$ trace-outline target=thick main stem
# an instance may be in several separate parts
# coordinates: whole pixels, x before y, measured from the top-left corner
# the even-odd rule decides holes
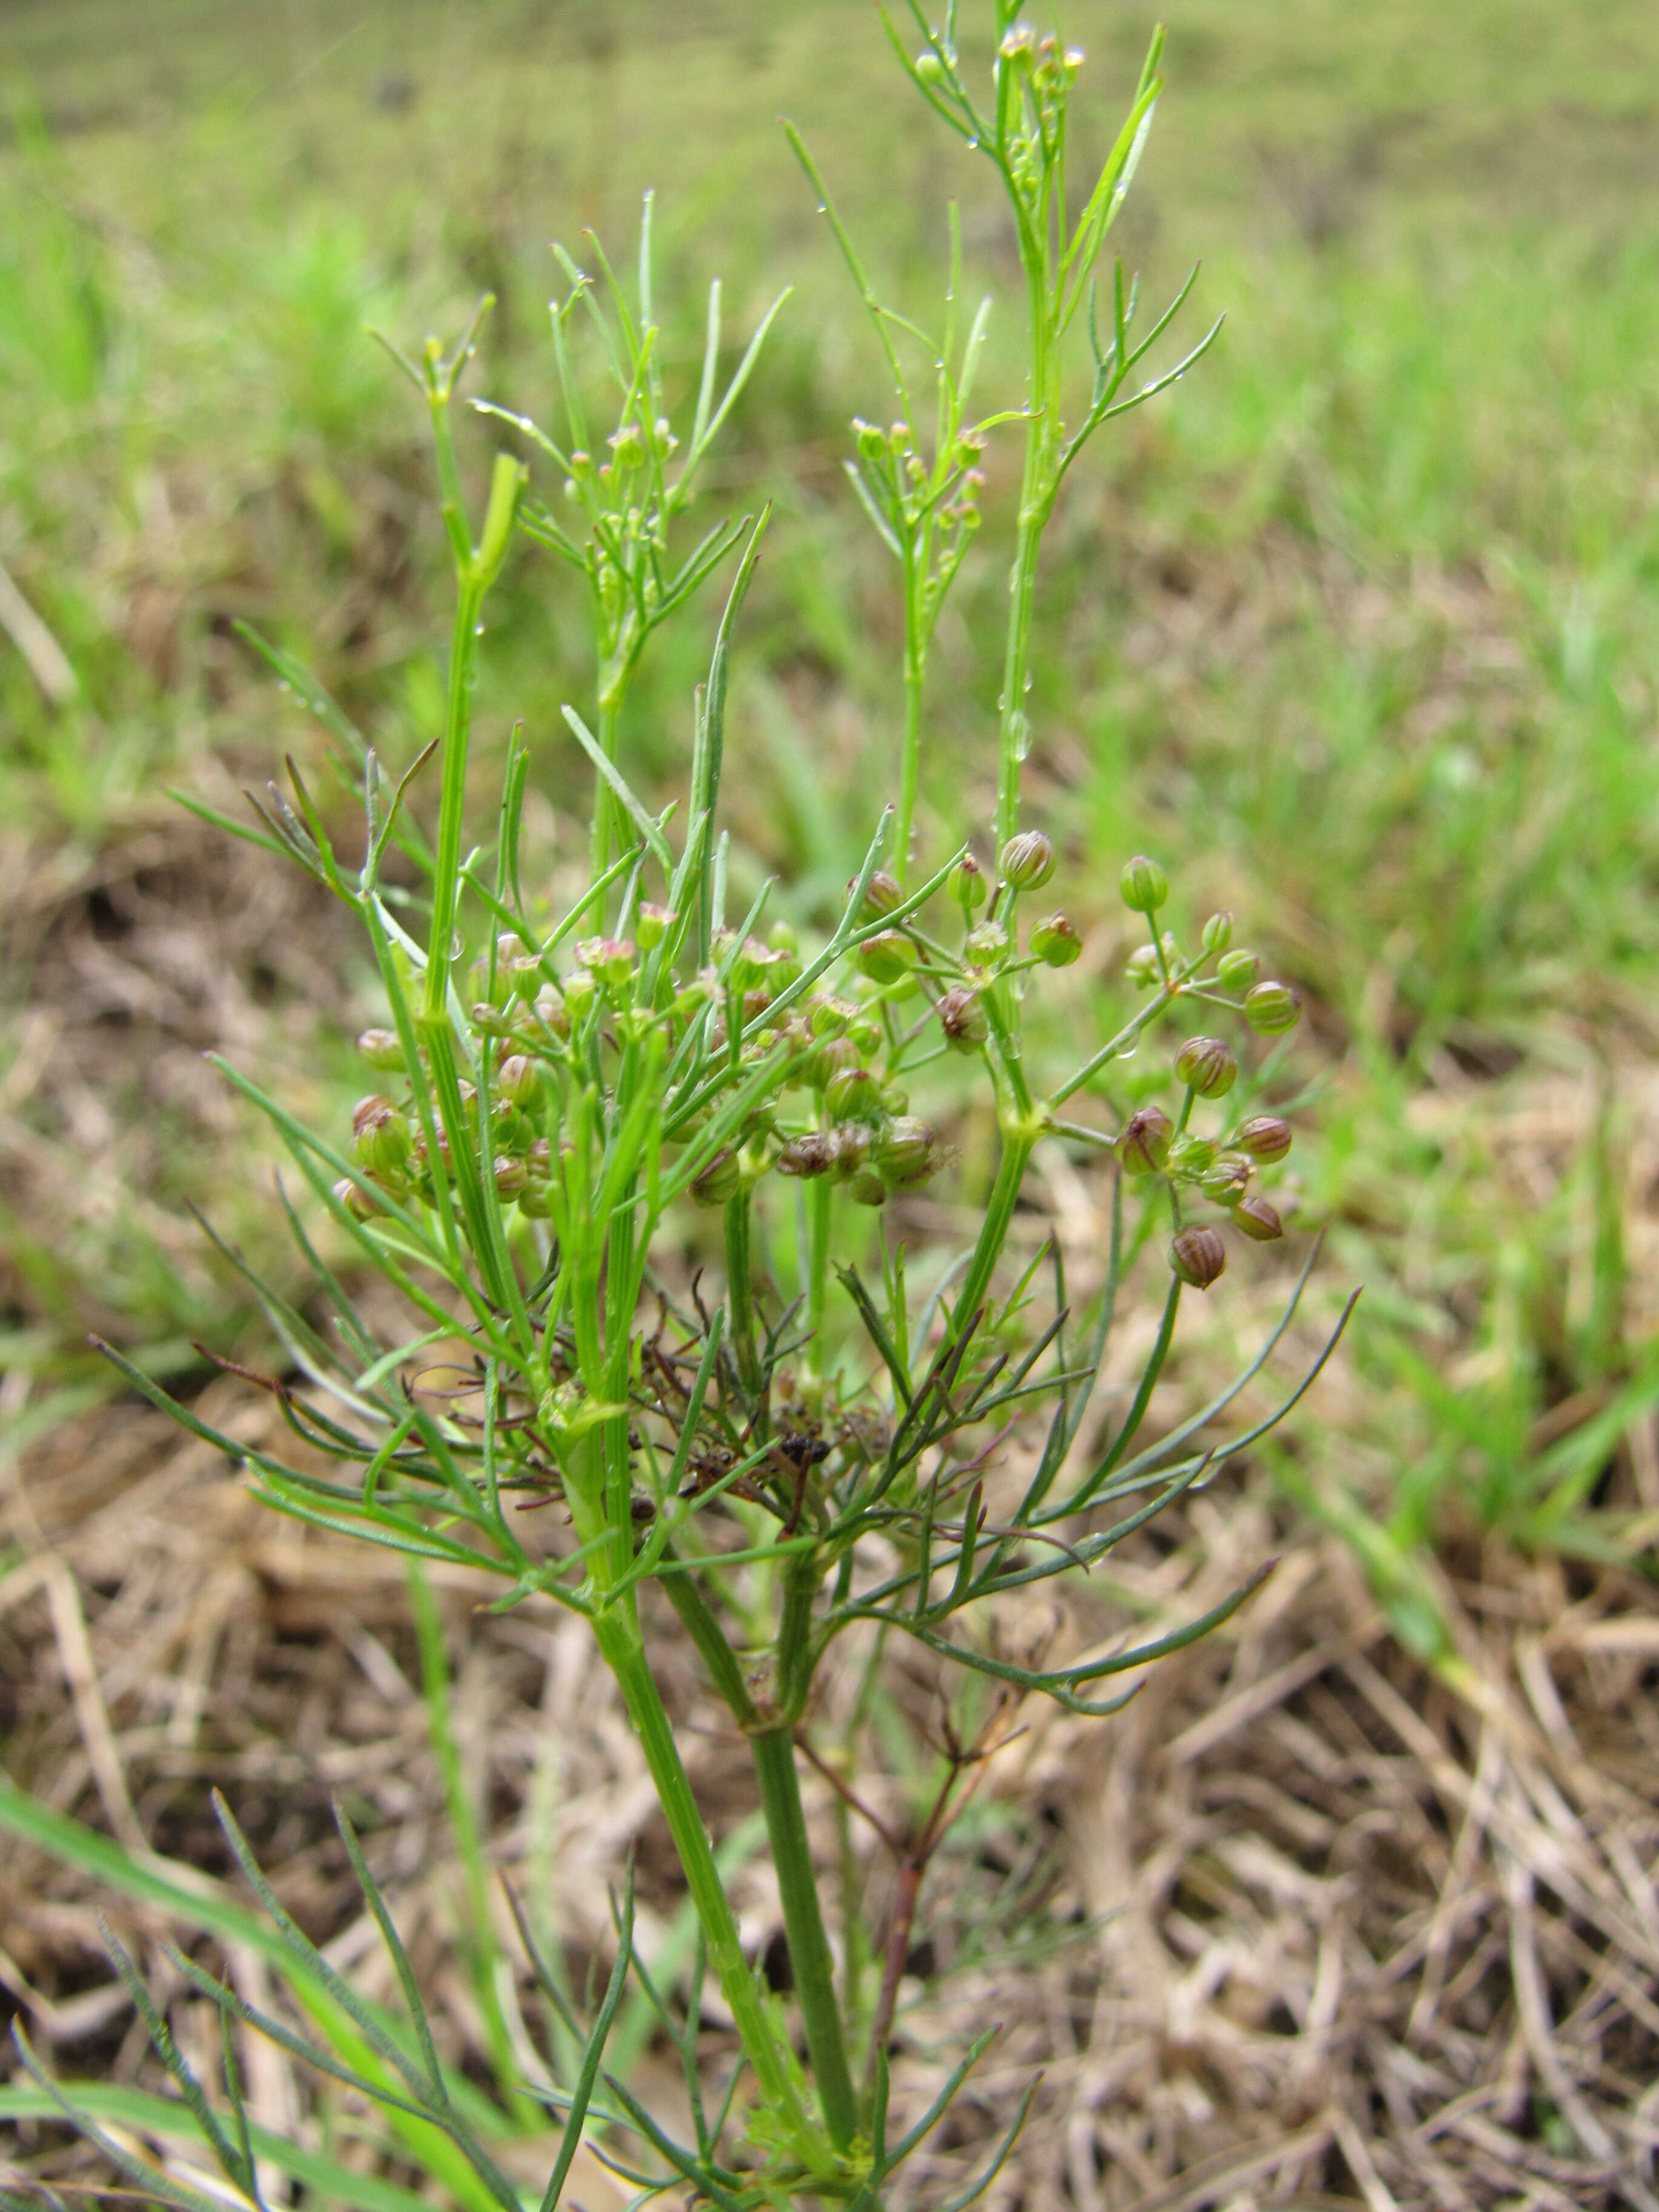
[[[734,1917],[724,1891],[704,1826],[642,1645],[630,1597],[599,1614],[596,1631],[603,1655],[622,1691],[704,1933],[708,1955],[761,2090],[784,2118],[805,2158],[813,2159],[812,2130],[772,2031],[755,1975],[744,1953]]]
[[[795,1763],[792,1726],[786,1724],[750,1735],[750,1743],[778,1883],[791,1964],[811,2064],[830,2138],[838,2150],[848,2148],[857,2128],[857,2110],[835,1990],[833,1960],[822,1918]]]
[[[727,1297],[732,1345],[744,1390],[753,1403],[760,1395],[761,1375],[756,1342],[756,1319],[751,1277],[751,1191],[743,1183],[726,1202],[724,1221],[728,1283]]]

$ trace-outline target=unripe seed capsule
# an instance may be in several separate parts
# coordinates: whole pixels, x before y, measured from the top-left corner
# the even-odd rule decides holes
[[[1180,1231],[1170,1247],[1170,1267],[1182,1282],[1199,1290],[1206,1290],[1224,1273],[1226,1262],[1225,1250],[1220,1234],[1212,1227],[1194,1224]]]
[[[882,1111],[880,1085],[876,1077],[866,1068],[857,1066],[842,1069],[831,1078],[825,1090],[826,1104],[832,1119],[837,1121],[868,1121],[876,1119]]]
[[[518,1158],[497,1157],[494,1164],[494,1180],[498,1196],[504,1200],[515,1200],[526,1188],[529,1179],[528,1170],[524,1162]]]
[[[1188,1132],[1177,1135],[1171,1143],[1166,1164],[1167,1173],[1184,1180],[1193,1180],[1204,1175],[1213,1165],[1217,1148],[1211,1140]]]
[[[1261,966],[1259,956],[1245,948],[1228,951],[1218,962],[1217,972],[1218,979],[1228,990],[1248,990],[1259,975]]]
[[[1284,1234],[1283,1222],[1277,1210],[1267,1199],[1257,1194],[1245,1198],[1233,1209],[1232,1218],[1237,1227],[1254,1241],[1268,1242],[1280,1239]]]
[[[1243,1199],[1248,1189],[1251,1170],[1250,1162],[1243,1155],[1234,1152],[1221,1154],[1200,1177],[1200,1187],[1205,1196],[1216,1204],[1229,1208],[1237,1206]]]
[[[356,1139],[354,1149],[360,1162],[374,1176],[392,1183],[401,1179],[410,1158],[411,1145],[407,1124],[400,1115],[386,1112],[366,1125]]]
[[[531,1180],[519,1194],[517,1202],[521,1213],[529,1219],[544,1220],[551,1218],[552,1206],[550,1187],[546,1182]]]
[[[1120,878],[1121,896],[1126,906],[1133,911],[1151,915],[1164,905],[1168,896],[1168,879],[1163,868],[1155,860],[1145,855],[1136,855],[1125,865]]]
[[[848,1182],[849,1194],[855,1202],[870,1207],[878,1207],[886,1202],[887,1188],[881,1177],[872,1170],[860,1170]]]
[[[354,1137],[362,1135],[367,1128],[384,1116],[392,1114],[395,1110],[392,1100],[383,1094],[370,1094],[358,1100],[352,1111],[352,1126]]]
[[[988,891],[983,870],[972,853],[965,853],[952,872],[948,880],[949,892],[969,914],[984,902]]]
[[[527,1109],[537,1102],[540,1091],[539,1073],[533,1060],[522,1054],[512,1054],[502,1061],[496,1076],[496,1094],[499,1100],[514,1108]]]
[[[901,931],[885,931],[865,940],[857,949],[855,958],[860,970],[880,985],[891,986],[907,979],[918,957],[916,946]]]
[[[1004,880],[1017,892],[1041,888],[1054,873],[1054,858],[1051,840],[1042,831],[1031,830],[1016,835],[1005,844],[999,861]]]
[[[1270,981],[1257,984],[1247,995],[1244,1009],[1247,1020],[1259,1034],[1272,1036],[1284,1034],[1295,1027],[1300,1018],[1300,1002],[1294,990],[1280,981]]]
[[[402,1046],[395,1032],[381,1028],[369,1028],[362,1032],[356,1041],[357,1050],[374,1067],[390,1072],[401,1071],[404,1065]]]
[[[1147,1105],[1133,1113],[1121,1133],[1118,1143],[1118,1157],[1125,1171],[1133,1176],[1161,1171],[1168,1159],[1173,1139],[1173,1127],[1168,1116],[1156,1105]]]
[[[934,1130],[925,1120],[901,1115],[879,1129],[872,1149],[872,1164],[890,1184],[908,1188],[927,1180],[939,1164]]]
[[[1238,1148],[1257,1161],[1269,1163],[1283,1158],[1292,1146],[1292,1133],[1289,1125],[1279,1116],[1254,1116],[1241,1127],[1233,1140]]]
[[[902,886],[888,870],[877,869],[872,874],[866,889],[858,919],[865,921],[887,915],[902,903],[904,895]],[[855,878],[847,885],[849,897],[857,887]]]
[[[963,986],[953,986],[943,994],[938,1007],[939,1018],[949,1047],[966,1055],[979,1051],[989,1036],[988,1019],[977,994]]]
[[[1237,1077],[1237,1062],[1224,1041],[1206,1036],[1188,1039],[1177,1054],[1175,1065],[1177,1076],[1200,1097],[1209,1098],[1222,1097],[1232,1087]]]
[[[690,1194],[696,1204],[709,1206],[722,1206],[737,1192],[740,1180],[740,1170],[736,1151],[729,1147],[719,1152],[690,1184]]]
[[[1075,925],[1061,912],[1042,919],[1032,927],[1030,940],[1031,951],[1043,963],[1055,969],[1070,965],[1079,957],[1084,946],[1082,938]]]

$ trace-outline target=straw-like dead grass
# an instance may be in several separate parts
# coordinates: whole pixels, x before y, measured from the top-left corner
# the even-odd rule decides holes
[[[1262,1595],[1216,1638],[1158,1668],[1124,1715],[1101,1723],[1027,1711],[925,1897],[914,1963],[944,1972],[937,1990],[906,1984],[898,2096],[916,2106],[967,2028],[1005,2023],[957,2115],[908,2177],[930,2193],[985,2153],[1036,2069],[1045,2077],[1021,2146],[991,2201],[1111,2212],[1356,2203],[1371,2207],[1659,2205],[1659,1602],[1638,1577],[1469,1555],[1440,1592],[1458,1626],[1458,1660],[1431,1674],[1400,1653],[1341,1548],[1294,1544]],[[361,1821],[453,2052],[483,2049],[457,1940],[458,1872],[428,1736],[399,1565],[283,1522],[251,1504],[216,1455],[147,1413],[117,1407],[70,1425],[8,1470],[7,1535],[27,1556],[0,1585],[0,1651],[15,1776],[51,1803],[200,1869],[226,1868],[206,1791],[222,1785],[291,1908],[368,1987],[392,1995],[328,1820],[330,1795],[343,1792]],[[609,1944],[607,1882],[636,1845],[647,1948],[659,1943],[680,1900],[641,1761],[580,1623],[481,1613],[465,1577],[440,1579],[456,1663],[456,1723],[494,1860],[520,1888],[552,1878],[547,1904],[578,1965]],[[156,1918],[11,1845],[0,1898],[0,1983],[58,2069],[106,2080],[142,2074],[149,2063],[96,1942],[97,1905],[143,1951],[162,1932]],[[1174,1538],[1116,1565],[1116,1604],[1082,1600],[1059,1633],[1081,1642],[1133,1611],[1170,1620],[1199,1610],[1283,1540],[1261,1484],[1231,1473],[1189,1505]],[[728,1832],[753,1808],[744,1757],[689,1669],[666,1683],[713,1824]],[[59,2136],[23,2133],[12,2147],[15,2170],[95,2184],[95,2166]],[[761,1856],[738,1884],[744,1934],[760,1952],[779,1931],[775,1893]],[[215,1417],[252,1442],[272,1424],[270,1403],[228,1378],[212,1389]],[[309,2087],[272,2055],[251,2078],[271,2118],[305,2113]],[[902,1669],[896,1695],[925,1718],[933,1684]],[[823,1852],[834,1855],[830,1791],[813,1784]],[[884,1895],[883,1847],[862,1835],[875,1902]],[[878,1808],[902,1819],[902,1788],[874,1783]],[[607,2184],[595,2168],[579,2195],[596,2212]],[[1047,1608],[1003,1632],[1048,1634]],[[672,2095],[667,2071],[647,2055],[646,2081]]]

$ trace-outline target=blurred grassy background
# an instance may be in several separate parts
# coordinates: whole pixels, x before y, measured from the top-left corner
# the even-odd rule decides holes
[[[1034,774],[1042,803],[1096,885],[1092,988],[1114,1000],[1117,860],[1142,845],[1168,860],[1183,905],[1220,902],[1309,993],[1333,1075],[1304,1172],[1304,1214],[1333,1224],[1333,1274],[1370,1285],[1337,1453],[1307,1429],[1298,1496],[1340,1519],[1352,1491],[1390,1516],[1384,1562],[1473,1527],[1592,1550],[1632,1534],[1587,1507],[1659,1508],[1652,1435],[1659,1115],[1652,1077],[1659,914],[1659,13],[1630,0],[1591,11],[1531,1],[1360,10],[1325,0],[1175,0],[1166,97],[1119,237],[1155,300],[1203,258],[1195,313],[1229,322],[1201,370],[1097,449],[1057,522],[1041,601]],[[785,280],[798,288],[727,445],[718,498],[781,506],[744,645],[737,829],[753,855],[819,890],[842,880],[892,740],[896,631],[879,559],[839,475],[848,415],[884,404],[872,347],[775,118],[799,122],[890,296],[933,315],[949,196],[961,199],[971,284],[1000,300],[984,396],[1017,398],[1018,273],[986,175],[915,107],[864,0],[511,0],[323,7],[13,0],[0,26],[10,124],[0,181],[0,562],[75,673],[1,641],[0,1352],[14,1436],[100,1386],[82,1341],[94,1325],[172,1372],[246,1323],[182,1207],[193,1196],[256,1246],[274,1234],[237,1120],[195,1058],[221,1042],[325,1103],[344,1084],[364,976],[325,916],[172,805],[169,785],[234,806],[234,785],[313,742],[231,632],[248,618],[309,660],[397,765],[432,733],[441,702],[442,585],[418,411],[363,325],[414,342],[497,294],[476,387],[536,413],[549,398],[547,240],[593,226],[626,252],[644,185],[656,186],[670,354],[692,376],[707,278],[720,273],[734,341]],[[480,716],[487,741],[520,714],[538,739],[550,812],[586,799],[556,708],[586,696],[580,610],[562,574],[526,550],[503,603]],[[939,836],[986,817],[1004,584],[1000,554],[969,565],[935,658],[932,799]],[[675,773],[714,599],[647,661],[626,738],[641,775]],[[1092,147],[1109,144],[1150,26],[1142,11],[1103,0],[1063,11],[1088,57]],[[992,509],[1011,492],[1012,446],[990,456]]]

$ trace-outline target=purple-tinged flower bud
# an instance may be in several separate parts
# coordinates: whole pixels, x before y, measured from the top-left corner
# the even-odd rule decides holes
[[[368,1127],[383,1117],[393,1114],[396,1110],[392,1100],[383,1094],[370,1094],[356,1101],[352,1112],[352,1127],[354,1137],[361,1136]]]
[[[1164,869],[1153,860],[1142,854],[1133,858],[1124,866],[1120,880],[1121,896],[1126,906],[1133,911],[1150,915],[1158,910],[1168,898],[1168,881]]]
[[[647,952],[655,949],[678,920],[678,914],[674,910],[653,902],[642,902],[638,910],[635,923],[635,935],[640,949]]]
[[[384,1210],[368,1190],[349,1178],[342,1178],[333,1185],[333,1194],[337,1203],[358,1222],[366,1222]]]
[[[923,1119],[902,1115],[888,1122],[876,1135],[871,1152],[872,1165],[889,1184],[902,1189],[927,1181],[942,1162],[934,1129]]]
[[[1167,1161],[1173,1139],[1173,1127],[1168,1116],[1154,1104],[1137,1109],[1126,1124],[1118,1141],[1118,1158],[1126,1172],[1136,1176],[1160,1171]]]
[[[848,1036],[858,1053],[866,1060],[874,1058],[881,1050],[884,1039],[883,1026],[877,1015],[866,1008],[855,1008],[848,1025]]]
[[[1009,934],[1000,923],[988,921],[977,925],[967,934],[963,949],[969,963],[975,968],[983,970],[995,966],[1006,954],[1009,949]]]
[[[1226,951],[1218,963],[1217,978],[1225,989],[1246,992],[1259,976],[1261,963],[1258,955],[1243,947]]]
[[[1257,1162],[1270,1163],[1283,1158],[1292,1146],[1292,1132],[1288,1123],[1278,1116],[1264,1115],[1251,1118],[1241,1126],[1233,1140],[1234,1144]]]
[[[469,1007],[470,1024],[474,1032],[483,1037],[500,1038],[508,1035],[514,1024],[514,1018],[507,1007],[488,1000],[477,1000]]]
[[[842,1069],[830,1079],[825,1089],[826,1105],[833,1121],[873,1121],[882,1112],[880,1084],[873,1073],[860,1066]]]
[[[528,1170],[524,1161],[517,1158],[498,1156],[494,1161],[494,1182],[498,1198],[505,1201],[510,1201],[519,1197],[525,1189],[529,1181]]]
[[[812,1130],[787,1139],[777,1155],[775,1164],[781,1174],[805,1180],[831,1172],[837,1165],[839,1152],[839,1133],[832,1130]]]
[[[532,1178],[519,1194],[517,1201],[520,1213],[529,1219],[544,1220],[550,1218],[553,1212],[550,1186],[545,1181],[538,1181]]]
[[[720,1151],[693,1180],[690,1187],[691,1196],[696,1203],[707,1206],[722,1206],[736,1194],[742,1178],[736,1150],[729,1146]]]
[[[866,888],[858,918],[862,922],[888,915],[903,902],[904,888],[890,871],[878,868],[873,872]],[[849,899],[858,886],[855,878],[848,882],[848,893]]]
[[[1237,1077],[1237,1064],[1232,1054],[1223,1040],[1202,1036],[1188,1039],[1179,1050],[1175,1063],[1176,1075],[1201,1097],[1210,1098],[1222,1097],[1232,1087]]]
[[[1037,922],[1030,930],[1030,947],[1039,960],[1054,969],[1072,965],[1081,955],[1084,941],[1075,925],[1062,913],[1055,913]]]
[[[389,1072],[401,1072],[404,1066],[402,1045],[395,1032],[381,1028],[368,1028],[360,1034],[356,1040],[358,1052],[375,1068]]]
[[[917,949],[910,939],[899,931],[885,931],[865,940],[856,949],[855,960],[860,971],[881,986],[894,986],[908,979],[919,957]]]
[[[562,988],[563,1001],[572,1024],[580,1022],[586,1017],[594,1000],[596,988],[592,976],[585,969],[578,969],[565,978]]]
[[[1236,1226],[1253,1241],[1267,1242],[1279,1240],[1284,1234],[1284,1225],[1278,1210],[1269,1200],[1258,1193],[1246,1197],[1233,1209],[1232,1218]]]
[[[836,1172],[839,1180],[845,1182],[866,1165],[872,1142],[872,1125],[862,1121],[843,1122],[835,1133],[836,1140]]]
[[[984,872],[972,852],[966,852],[952,870],[948,881],[949,892],[969,915],[984,902],[988,892]]]
[[[1224,1273],[1226,1262],[1225,1249],[1218,1231],[1209,1226],[1194,1224],[1182,1229],[1175,1237],[1170,1248],[1170,1262],[1174,1272],[1183,1283],[1205,1291]]]
[[[989,1022],[977,993],[959,984],[947,990],[938,1003],[938,1015],[948,1047],[962,1054],[971,1054],[982,1048],[989,1036]]]
[[[527,1109],[534,1105],[540,1096],[541,1085],[539,1072],[534,1061],[523,1054],[513,1054],[502,1060],[496,1075],[496,1096],[499,1100],[514,1108]]]
[[[1186,1131],[1176,1136],[1171,1144],[1166,1163],[1166,1172],[1182,1180],[1194,1180],[1204,1175],[1214,1164],[1217,1146],[1210,1140]]]
[[[1232,915],[1226,910],[1220,910],[1210,916],[1205,924],[1201,934],[1202,949],[1206,953],[1224,954],[1231,944],[1233,927]]]
[[[886,435],[878,426],[855,416],[852,424],[860,456],[872,466],[879,465],[888,457],[888,443]]]
[[[1139,945],[1129,955],[1125,966],[1126,976],[1136,988],[1151,989],[1161,981],[1161,970],[1156,947],[1148,944]]]
[[[582,940],[575,948],[578,962],[607,988],[615,991],[627,986],[635,973],[637,956],[635,945],[630,940],[599,937]]]
[[[1300,1000],[1293,989],[1280,981],[1268,981],[1257,984],[1247,995],[1244,1008],[1246,1018],[1259,1034],[1274,1036],[1286,1033],[1297,1025],[1301,1013]]]
[[[843,1035],[854,1010],[846,1001],[832,996],[816,994],[806,1002],[810,1025],[814,1036],[822,1038],[837,1037]]]
[[[902,1117],[908,1114],[909,1101],[908,1091],[898,1082],[890,1079],[882,1084],[881,1098],[884,1110],[887,1115],[896,1117]]]
[[[1229,1208],[1237,1206],[1243,1199],[1248,1190],[1252,1164],[1243,1154],[1230,1152],[1220,1154],[1200,1178],[1200,1186],[1205,1196],[1218,1205]]]
[[[848,1185],[849,1194],[856,1203],[872,1207],[878,1207],[886,1202],[888,1190],[881,1177],[872,1170],[866,1169],[860,1170],[851,1177]]]
[[[1054,873],[1054,856],[1051,840],[1040,830],[1029,830],[1015,836],[1004,845],[999,862],[1001,876],[1012,890],[1021,892],[1042,887]]]

